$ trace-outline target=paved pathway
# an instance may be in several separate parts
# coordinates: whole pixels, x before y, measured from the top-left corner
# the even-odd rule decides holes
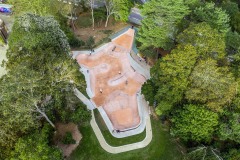
[[[93,110],[95,108],[92,102],[82,94],[79,90],[75,88],[74,91],[75,95],[86,105],[89,110]]]
[[[106,151],[110,153],[111,153],[115,154],[129,151],[146,147],[151,141],[152,139],[152,134],[151,121],[149,116],[146,120],[146,136],[144,140],[140,142],[130,144],[116,147],[110,146],[105,140],[97,124],[96,123],[94,115],[92,110],[92,121],[91,119],[90,123],[97,138],[102,148]]]

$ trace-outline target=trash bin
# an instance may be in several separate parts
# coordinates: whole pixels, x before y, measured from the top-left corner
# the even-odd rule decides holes
[[[2,39],[3,39],[5,43],[7,43],[7,39],[8,35],[7,29],[3,20],[1,18],[0,21],[0,35]]]

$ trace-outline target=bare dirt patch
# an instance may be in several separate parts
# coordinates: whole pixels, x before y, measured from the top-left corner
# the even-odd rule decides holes
[[[55,145],[56,145],[62,150],[64,158],[65,157],[69,157],[69,156],[72,152],[72,151],[76,149],[79,144],[79,143],[82,138],[82,136],[78,129],[77,125],[73,123],[64,124],[62,123],[57,123],[56,125],[56,129],[57,131],[54,137],[54,139]],[[76,142],[76,144],[72,144],[66,145],[61,142],[67,131],[71,133],[73,138]]]
[[[76,23],[76,30],[74,30],[75,35],[81,39],[81,40],[85,41],[91,36],[93,36],[95,40],[95,44],[97,44],[102,40],[108,37],[109,37],[110,34],[115,33],[125,27],[129,25],[128,24],[124,22],[117,22],[111,17],[108,24],[108,27],[105,27],[105,21],[100,22],[102,23],[97,23],[95,24],[95,28],[93,31],[92,25],[89,26],[85,28],[82,27]],[[82,15],[80,15],[79,19],[81,19],[81,16],[84,16],[86,19],[86,14]],[[89,17],[90,18],[91,18],[90,14]]]

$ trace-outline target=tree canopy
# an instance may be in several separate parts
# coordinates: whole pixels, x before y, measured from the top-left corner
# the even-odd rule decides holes
[[[185,105],[182,110],[178,110],[171,120],[172,120],[173,126],[171,130],[171,133],[176,136],[178,136],[184,140],[186,141],[191,140],[199,142],[204,142],[204,141],[208,142],[212,139],[213,133],[218,124],[218,115],[215,113],[206,109],[202,106],[195,105],[191,104],[187,105]]]
[[[122,21],[127,21],[128,19],[128,15],[129,17],[130,10],[133,5],[133,2],[128,0],[112,0],[115,7],[115,10],[114,15],[115,19]]]
[[[10,159],[13,160],[17,159],[20,160],[50,160],[48,159],[55,160],[59,160],[63,159],[61,151],[58,148],[49,146],[49,137],[51,130],[50,126],[46,125],[40,130],[37,130],[33,133],[29,135],[27,135],[18,139],[17,143],[15,145],[14,151]]]
[[[240,113],[228,113],[228,114],[222,123],[220,123],[219,135],[221,140],[229,140],[227,139],[234,141],[238,143],[240,143],[240,120],[239,122],[240,117]]]
[[[174,43],[175,38],[177,31],[177,25],[189,12],[188,6],[186,5],[185,4],[183,0],[152,0],[151,2],[145,3],[141,11],[142,14],[144,18],[141,23],[142,23],[138,35],[138,40],[141,44],[141,48],[144,49],[151,46],[156,48],[160,47],[165,49],[168,50],[172,48]]]
[[[225,54],[225,40],[224,35],[220,33],[215,29],[211,28],[207,23],[203,22],[204,23],[199,23],[197,24],[191,23],[190,26],[177,36],[177,42],[181,44],[190,44],[195,47],[200,58],[205,58],[210,57],[215,59],[219,59],[224,58]]]
[[[226,12],[226,11],[221,8],[215,6],[215,3],[211,2],[210,3],[206,3],[202,6],[199,7],[194,10],[193,18],[198,21],[201,22],[207,22],[212,28],[216,29],[221,32],[226,33],[230,28],[230,24],[229,26],[230,20],[229,16]]]
[[[207,107],[215,111],[222,111],[222,109],[225,105],[229,105],[234,97],[236,93],[236,84],[234,78],[227,68],[225,67],[217,67],[217,63],[215,60],[209,59],[208,60],[204,60],[200,61],[199,62],[193,70],[190,77],[191,84],[187,91],[186,92],[186,98],[191,101],[197,101],[206,104]]]
[[[26,0],[20,0],[22,1],[14,0],[8,0],[8,3],[14,5],[14,8],[13,8],[16,15],[17,15],[29,12],[32,13],[37,14],[42,16],[49,15],[53,15],[57,13],[58,11],[58,7],[60,7],[60,3],[55,0],[30,0],[32,1]]]
[[[195,64],[197,56],[196,50],[192,46],[188,45],[184,46],[179,46],[175,49],[169,54],[165,57],[163,57],[161,61],[160,59],[157,64],[151,69],[151,72],[152,80],[155,86],[153,89],[157,90],[155,95],[151,95],[159,102],[156,110],[158,114],[161,114],[166,111],[170,110],[172,106],[176,103],[181,101],[189,83],[188,78],[191,73],[192,68]],[[146,84],[144,84],[144,88]]]
[[[27,134],[33,130],[41,128],[41,122],[49,122],[54,128],[54,121],[61,121],[66,122],[73,121],[78,123],[89,121],[91,117],[85,106],[79,103],[79,100],[69,98],[69,93],[73,94],[73,87],[85,88],[83,76],[79,73],[79,66],[71,58],[69,54],[69,45],[66,37],[56,20],[52,17],[43,17],[33,14],[28,13],[16,18],[9,39],[9,48],[7,52],[8,61],[6,63],[6,67],[9,71],[7,75],[3,76],[0,81],[1,86],[0,90],[2,94],[0,104],[0,116],[2,117],[0,120],[1,129],[0,136],[0,148],[11,149],[20,137]],[[1,156],[5,154],[10,154],[9,153],[1,153]],[[21,141],[22,146],[26,144]],[[65,115],[67,112],[68,116]],[[76,113],[73,112],[74,109]],[[32,139],[30,134],[30,139]]]

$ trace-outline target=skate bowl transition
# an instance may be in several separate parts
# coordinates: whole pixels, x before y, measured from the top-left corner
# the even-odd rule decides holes
[[[127,31],[115,38],[110,42],[106,44],[102,47],[93,52],[87,52],[76,55],[76,59],[79,64],[84,75],[87,83],[87,92],[94,107],[98,109],[110,131],[111,132],[126,132],[138,128],[143,122],[146,123],[143,119],[145,113],[141,113],[147,109],[142,109],[139,105],[139,99],[140,95],[141,87],[146,80],[145,76],[137,72],[134,68],[130,63],[129,59],[129,55],[133,44],[134,38],[134,29],[128,29]],[[135,135],[132,132],[131,135]]]

